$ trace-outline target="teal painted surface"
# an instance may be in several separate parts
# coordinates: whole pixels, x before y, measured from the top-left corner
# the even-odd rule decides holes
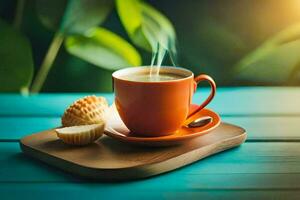
[[[293,88],[261,87],[252,87],[246,88],[239,87],[235,88],[218,88],[216,97],[208,107],[217,111],[218,113],[226,115],[254,115],[252,114],[265,115],[275,114],[279,115],[283,114],[296,115],[300,115],[300,88]],[[18,115],[33,116],[39,115],[48,116],[60,116],[68,105],[77,99],[89,94],[44,94],[25,97],[13,94],[8,94],[4,95],[2,94],[0,98],[1,99],[0,110],[0,115],[10,115],[14,116]],[[200,103],[208,94],[209,90],[206,88],[200,88],[194,96],[194,103]],[[113,94],[107,93],[105,94],[96,94],[106,97],[110,103],[113,103]]]
[[[21,197],[30,197],[30,199],[38,199],[44,196],[45,199],[60,199],[67,198],[80,199],[80,197],[96,198],[123,199],[133,198],[137,199],[143,196],[147,199],[156,198],[174,198],[178,195],[182,198],[185,194],[191,197],[213,197],[217,199],[223,195],[228,198],[247,197],[247,195],[253,195],[257,198],[283,194],[288,190],[290,195],[297,196],[300,188],[300,167],[300,147],[299,143],[247,143],[237,148],[218,154],[186,167],[177,170],[173,172],[147,179],[135,181],[119,183],[99,183],[77,178],[73,176],[22,155],[16,142],[6,143],[2,142],[0,145],[0,161],[1,165],[0,178],[0,190],[2,198],[13,199],[17,199]]]
[[[300,189],[300,88],[278,88],[253,87],[249,88],[219,88],[216,99],[209,106],[221,114],[223,120],[246,128],[249,136],[249,141],[239,147],[216,155],[170,173],[143,180],[119,183],[103,183],[91,182],[74,176],[23,155],[17,142],[3,142],[18,138],[28,134],[60,125],[60,116],[68,104],[87,94],[45,94],[27,97],[11,94],[0,94],[0,102],[0,189],[1,199],[63,199],[67,198],[78,199],[82,198],[93,199],[181,199],[185,198],[200,199],[272,199],[280,198],[299,199]],[[209,93],[207,88],[201,89],[196,93],[194,101],[200,103],[199,96],[203,97]],[[110,103],[114,100],[112,94],[98,94],[106,97]]]
[[[271,142],[267,143],[256,142],[246,143],[241,146],[210,157],[186,167],[179,169],[172,173],[167,173],[156,177],[143,180],[133,181],[129,183],[111,184],[99,183],[99,190],[101,186],[120,186],[129,189],[131,185],[134,188],[149,189],[151,188],[159,190],[171,188],[181,189],[185,190],[201,188],[205,189],[222,188],[238,188],[257,187],[264,188],[289,187],[300,188],[300,143],[296,142]],[[0,182],[14,183],[17,182],[30,182],[34,183],[45,182],[87,182],[87,180],[80,179],[72,176],[57,169],[46,165],[41,162],[33,160],[21,153],[17,142],[2,142],[0,145],[0,157],[1,163]],[[290,174],[289,178],[285,177],[287,173]],[[162,185],[161,182],[169,183]],[[12,174],[7,177],[6,174]]]
[[[21,96],[18,94],[4,94],[0,95],[0,98],[2,102],[0,106],[0,115],[17,116],[60,116],[66,108],[66,107],[79,98],[89,95],[93,95],[94,94],[89,94],[46,94],[27,96]],[[104,94],[97,94],[103,96],[107,99],[109,103],[113,103],[113,95],[110,93]]]
[[[23,199],[38,200],[42,199],[46,200],[84,199],[106,200],[104,199],[115,200],[125,199],[134,200],[134,199],[141,200],[168,199],[183,200],[194,199],[198,200],[201,199],[218,200],[247,199],[251,200],[256,199],[286,199],[297,200],[299,199],[300,191],[296,189],[295,190],[291,189],[290,190],[278,189],[274,190],[270,189],[263,189],[259,190],[251,189],[247,190],[233,189],[228,190],[220,189],[211,190],[209,189],[192,189],[188,191],[171,189],[158,191],[156,190],[136,190],[120,189],[112,187],[106,188],[105,192],[99,191],[100,186],[96,184],[76,184],[54,183],[32,184],[12,184],[6,185],[0,183],[0,187],[1,197],[4,199],[14,199],[19,200],[21,195]]]
[[[300,139],[300,127],[299,129],[300,116],[288,116],[284,117],[276,116],[266,116],[268,117],[260,116],[221,116],[223,121],[241,126],[247,130],[248,136],[248,140],[263,140],[267,139],[278,140],[291,140]],[[15,140],[27,135],[33,133],[49,129],[60,126],[60,117],[44,117],[46,116],[38,117],[11,117],[13,116],[8,117],[0,116],[0,140],[6,139],[10,139]]]
[[[24,136],[27,135],[45,130],[51,129],[60,126],[61,122],[60,117],[15,117],[9,116],[11,117],[6,117],[0,116],[0,140],[3,139],[19,139]]]

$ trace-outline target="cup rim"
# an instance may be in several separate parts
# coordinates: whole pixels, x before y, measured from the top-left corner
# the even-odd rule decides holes
[[[142,81],[131,80],[122,78],[121,76],[125,76],[123,75],[127,73],[125,72],[132,73],[137,72],[143,70],[150,70],[150,66],[136,66],[138,67],[134,67],[124,68],[113,72],[112,77],[115,79],[131,82],[146,83],[152,83],[171,82],[177,82],[192,78],[194,77],[194,75],[192,71],[185,68],[180,67],[168,66],[161,66],[160,70],[161,70],[164,72],[172,72],[176,71],[179,72],[183,72],[180,74],[186,77],[170,80],[166,80],[154,82]],[[186,74],[183,74],[184,73]]]

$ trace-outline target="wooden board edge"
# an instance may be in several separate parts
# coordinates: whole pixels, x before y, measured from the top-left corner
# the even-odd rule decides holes
[[[244,143],[244,142],[247,138],[247,135],[245,131],[244,133],[240,135],[226,140],[221,142],[212,144],[200,149],[197,149],[170,159],[163,162],[155,163],[153,163],[149,165],[145,165],[142,172],[139,177],[139,178],[143,178],[173,171],[174,170],[192,164],[205,158],[216,154],[227,150],[232,148],[237,147]],[[210,153],[203,156],[200,152],[204,150],[209,151],[210,149]],[[189,160],[186,159],[187,155],[189,155]],[[222,145],[218,146],[219,143],[223,143]],[[174,166],[171,168],[168,165]],[[142,175],[147,174],[146,177]],[[161,170],[161,169],[165,169],[166,170]],[[181,159],[184,158],[184,160]]]
[[[100,169],[82,166],[72,162],[64,160],[54,156],[45,156],[44,152],[37,150],[28,146],[23,142],[25,137],[21,139],[19,143],[21,149],[25,154],[37,159],[49,165],[78,176],[82,178],[86,178],[96,180],[108,182],[123,181],[145,178],[175,170],[184,166],[191,164],[204,158],[218,153],[226,150],[240,145],[246,140],[247,136],[246,131],[240,135],[230,138],[219,143],[224,143],[217,149],[217,143],[183,154],[163,162],[153,163],[147,164],[143,166],[138,170],[134,168],[114,169]],[[202,150],[211,150],[210,154],[204,156],[200,154]],[[184,161],[182,158],[186,156],[186,154],[190,154],[188,161],[185,157]],[[170,165],[174,167],[169,168]],[[199,151],[199,155],[197,152],[195,151]]]

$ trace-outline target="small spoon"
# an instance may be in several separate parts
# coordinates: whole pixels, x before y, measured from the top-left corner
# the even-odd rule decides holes
[[[210,123],[211,121],[212,123],[212,117],[208,116],[204,116],[206,117],[202,117],[197,119],[189,124],[188,125],[189,128],[193,128],[200,127],[204,126]]]

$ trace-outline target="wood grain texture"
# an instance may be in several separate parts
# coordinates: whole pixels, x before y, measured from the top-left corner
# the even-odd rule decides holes
[[[299,103],[300,95],[300,88],[293,87],[238,87],[234,88],[231,87],[227,88],[218,88],[216,96],[208,107],[222,115],[300,115],[300,107]],[[0,115],[21,116],[60,116],[68,105],[77,99],[86,95],[90,95],[91,94],[43,94],[26,97],[14,94],[4,94],[0,95],[1,104],[0,105]],[[205,99],[209,92],[209,88],[202,88],[195,93],[193,100],[196,103],[200,103]],[[106,97],[111,104],[114,98],[112,93],[98,93],[97,95]]]
[[[248,189],[205,189],[192,189],[188,190],[173,188],[161,189],[157,188],[167,183],[161,181],[156,188],[152,189],[151,188],[143,190],[139,187],[136,188],[131,184],[127,187],[123,185],[123,187],[119,185],[112,185],[108,187],[95,183],[86,184],[58,183],[18,184],[0,184],[1,197],[4,199],[14,200],[15,199],[19,200],[21,195],[23,199],[38,200],[42,199],[46,200],[50,200],[54,199],[58,200],[73,199],[107,199],[114,200],[125,199],[136,200],[170,199],[214,199],[218,200],[247,199],[251,200],[256,199],[270,199],[274,200],[281,199],[299,200],[300,191],[291,189],[262,189],[258,190]]]
[[[289,199],[298,199],[300,188],[300,143],[296,142],[290,142],[246,143],[237,148],[212,156],[186,167],[177,170],[173,173],[168,173],[148,179],[129,182],[117,183],[103,183],[93,182],[75,177],[42,163],[26,157],[21,154],[17,142],[0,142],[0,192],[2,198],[7,197],[7,199],[19,199],[21,193],[23,197],[32,197],[29,199],[64,199],[66,194],[68,194],[68,198],[77,199],[83,198],[87,196],[95,198],[106,199],[120,199],[120,197],[127,199],[144,199],[163,198],[172,199],[176,197],[181,198],[185,196],[191,198],[210,197],[210,199],[287,199],[282,197],[289,197]]]
[[[227,122],[235,124],[244,128],[247,130],[248,136],[247,141],[300,141],[300,116],[266,116],[268,117],[260,116],[242,116],[238,117],[234,116],[229,117],[223,116],[222,119]]]
[[[52,94],[40,94],[36,95],[24,96],[17,94],[1,94],[0,97],[1,102],[0,107],[0,115],[9,116],[52,116],[50,117],[57,116],[61,116],[66,108],[72,103],[78,99],[88,95],[96,95],[93,93],[80,93],[66,94],[68,93],[60,94]],[[100,94],[96,94],[105,97],[109,103],[112,103],[114,98],[112,93],[102,93]]]
[[[266,117],[254,116],[238,116],[240,117],[232,116],[222,116],[222,120],[226,122],[240,126],[247,130],[248,138],[247,136],[247,141],[263,141],[267,140],[276,141],[300,141],[300,116],[270,116]],[[60,126],[60,117],[0,117],[0,140],[17,140],[27,135],[37,132]]]
[[[281,199],[292,199],[299,200],[300,190],[287,190],[281,189],[271,190],[267,189],[255,190],[245,190],[233,189],[229,190],[219,189],[212,190],[208,189],[192,189],[187,191],[180,189],[169,188],[164,190],[151,189],[145,190],[141,190],[140,187],[131,189],[123,187],[123,189],[117,186],[105,187],[101,188],[100,184],[81,184],[41,183],[39,184],[10,184],[8,185],[0,184],[1,197],[4,199],[20,199],[20,195],[24,198],[33,200],[38,199],[43,199],[47,200],[56,199],[78,199],[108,199],[113,200],[124,199],[128,199],[132,200],[137,199],[149,200],[158,199],[215,199],[219,200],[231,199],[270,199],[274,200]],[[157,185],[164,185],[164,182]]]
[[[107,137],[103,137],[100,141],[89,146],[78,148],[65,145],[56,136],[53,130],[46,131],[28,136],[22,139],[20,143],[22,150],[27,154],[55,166],[78,175],[90,178],[105,180],[127,180],[147,177],[170,171],[183,166],[194,162],[208,156],[239,145],[245,141],[246,137],[245,129],[232,125],[224,123],[210,133],[190,141],[184,144],[165,148],[154,148],[134,146],[119,142]]]
[[[216,99],[209,106],[220,113],[223,120],[243,127],[247,130],[249,142],[244,144],[240,147],[207,158],[188,166],[166,174],[149,179],[120,183],[98,183],[76,177],[43,163],[27,157],[20,153],[18,142],[0,142],[0,191],[2,199],[12,199],[29,198],[33,200],[38,199],[65,199],[66,195],[73,199],[91,198],[98,199],[152,199],[156,198],[173,199],[265,199],[299,199],[300,193],[300,159],[299,126],[300,108],[299,104],[300,94],[300,88],[241,87],[236,88],[219,88]],[[67,105],[78,98],[89,94],[45,94],[27,97],[11,94],[0,94],[0,139],[18,139],[24,135],[54,127],[59,121],[59,117]],[[194,102],[200,102],[207,93],[207,89],[201,88],[200,92],[195,95]],[[113,99],[112,94],[98,94],[106,97],[111,103]]]
[[[170,185],[165,185],[161,188],[175,187],[177,188],[188,189],[193,185],[198,185],[202,187],[209,187],[209,189],[230,187],[241,189],[259,187],[266,189],[275,188],[300,188],[300,142],[253,142],[246,143],[237,148],[232,149],[213,156],[208,157],[187,167],[181,169],[177,169],[175,173],[169,173],[141,181],[137,181],[136,184],[143,183],[145,188],[159,187],[159,181],[170,182]],[[0,182],[5,183],[16,183],[63,182],[65,183],[86,181],[76,177],[31,158],[24,155],[21,151],[17,142],[0,142],[0,163],[1,167],[0,174]],[[224,180],[236,180],[227,182]],[[184,184],[189,182],[189,185]]]

